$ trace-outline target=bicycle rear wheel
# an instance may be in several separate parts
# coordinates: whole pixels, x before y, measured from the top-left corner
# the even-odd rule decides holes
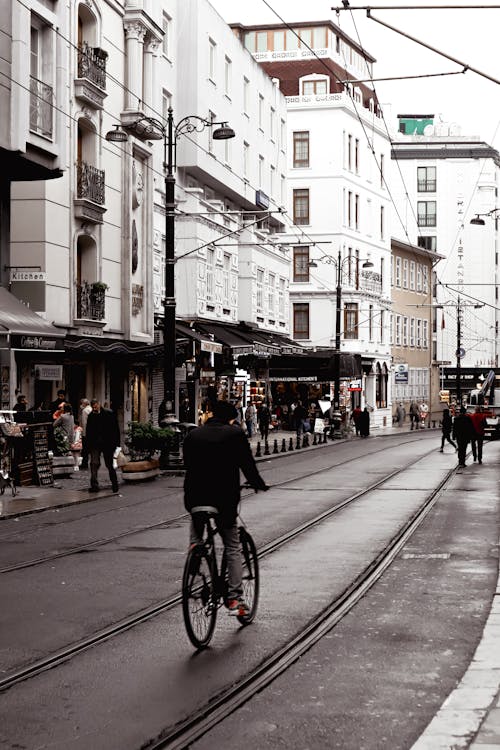
[[[192,644],[198,649],[206,648],[210,642],[215,628],[217,613],[217,598],[215,590],[216,573],[214,559],[203,546],[199,545],[189,550],[184,567],[182,587],[182,601],[184,622],[188,636]]]
[[[248,607],[248,614],[236,617],[240,623],[245,624],[251,623],[255,617],[257,611],[259,595],[259,567],[256,547],[252,537],[244,527],[239,527],[240,546],[242,555],[243,571],[242,586],[243,584],[243,598]]]

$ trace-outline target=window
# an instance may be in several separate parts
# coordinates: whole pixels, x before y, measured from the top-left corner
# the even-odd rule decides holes
[[[281,203],[284,206],[286,202],[286,180],[285,175],[281,174],[280,177],[280,181],[281,185],[280,189]]]
[[[422,323],[422,346],[424,349],[428,349],[429,342],[428,331],[429,327],[428,324],[428,320],[423,320]]]
[[[52,82],[51,48],[52,40],[50,29],[42,21],[32,14],[31,19],[30,56],[30,130],[41,135],[51,138],[53,134],[53,104],[54,96],[53,87],[46,81]]]
[[[383,240],[385,236],[385,211],[383,206],[381,206],[380,211],[380,236],[381,240]]]
[[[293,133],[293,168],[300,168],[309,167],[309,131],[298,131]]]
[[[384,154],[380,154],[380,187],[384,188],[385,184],[385,177],[384,170],[385,166],[384,161]]]
[[[348,134],[347,149],[347,167],[349,171],[352,171],[352,135]]]
[[[280,119],[280,146],[282,151],[284,152],[286,148],[286,124],[284,119]]]
[[[270,171],[270,196],[274,198],[276,186],[276,178],[275,180],[276,171],[275,167],[271,164]]]
[[[408,345],[408,323],[409,321],[407,316],[403,316],[402,323],[402,343],[403,347],[407,347]]]
[[[428,267],[426,266],[422,266],[422,291],[424,294],[428,294],[429,288],[429,280]]]
[[[257,31],[256,34],[256,48],[257,52],[266,52],[268,48],[268,36],[267,31]]]
[[[214,297],[214,274],[215,252],[214,248],[208,248],[207,251],[206,283],[207,301],[212,301]]]
[[[309,282],[309,277],[310,273],[309,270],[310,250],[308,246],[303,247],[294,247],[293,252],[293,282]]]
[[[351,191],[348,191],[348,202],[347,207],[348,215],[348,219],[347,224],[348,222],[348,227],[352,227],[352,221],[353,205],[352,207],[353,199],[353,195]]]
[[[344,308],[344,339],[358,339],[358,303],[345,303]]]
[[[171,41],[172,19],[167,13],[163,13],[162,25],[163,31],[163,36],[162,49],[163,53],[166,57],[170,59],[171,55]]]
[[[294,338],[298,340],[301,339],[309,339],[310,335],[309,330],[309,303],[299,303],[297,304],[293,304],[293,324]]]
[[[229,303],[229,298],[230,294],[229,289],[229,283],[230,261],[230,255],[225,253],[223,260],[223,301],[227,306]]]
[[[300,225],[307,225],[310,223],[309,208],[309,189],[293,189],[293,219],[295,224]]]
[[[380,327],[379,331],[380,339],[380,343],[384,343],[384,327],[385,321],[384,310],[381,309],[379,315],[379,321]]]
[[[248,179],[249,171],[249,167],[250,147],[248,143],[244,141],[243,144],[243,172],[244,178]]]
[[[256,303],[257,311],[262,313],[263,307],[263,296],[264,274],[264,269],[257,269],[256,274]]]
[[[302,96],[319,95],[323,95],[328,93],[328,82],[326,78],[316,80],[302,81]]]
[[[354,161],[355,170],[356,174],[359,174],[359,162],[360,148],[359,139],[355,139]]]
[[[275,317],[275,289],[276,279],[274,274],[269,273],[268,292],[268,315],[271,319]]]
[[[436,192],[436,167],[417,167],[417,186],[418,192]]]
[[[369,341],[373,341],[373,306],[371,303],[369,306],[368,324],[369,332]]]
[[[259,129],[263,130],[263,120],[264,102],[264,98],[262,94],[259,94],[258,105],[258,125]]]
[[[416,271],[416,291],[419,293],[423,292],[422,291],[422,268],[421,264],[417,264]]]
[[[282,319],[285,315],[285,302],[286,280],[280,276],[279,282],[278,295],[278,307],[279,315]]]
[[[403,261],[402,283],[402,287],[405,289],[408,289],[409,277],[409,262],[407,258],[404,258]]]
[[[209,39],[209,77],[212,82],[215,82],[216,70],[216,43],[211,39]]]
[[[436,252],[437,248],[437,236],[419,236],[417,242],[418,246],[428,250]]]
[[[400,345],[401,347],[401,332],[402,322],[401,315],[396,315],[395,336],[395,345],[399,347]]]
[[[401,257],[397,256],[396,258],[395,269],[395,286],[399,288],[401,288],[401,265],[402,267]]]
[[[436,227],[436,201],[417,201],[417,216],[418,226],[432,227]]]
[[[172,106],[172,95],[168,91],[164,89],[162,93],[162,114],[164,122],[168,121],[169,108]]]
[[[232,63],[230,59],[225,55],[224,68],[224,92],[228,99],[231,95],[231,85],[232,67]]]
[[[250,86],[250,81],[245,77],[243,79],[243,108],[244,114],[248,115],[249,111]]]
[[[410,321],[410,339],[409,344],[410,342],[410,347],[414,347],[415,345],[415,318],[411,318]]]
[[[208,152],[213,155],[214,145],[212,136],[213,128],[211,127],[207,127],[208,147]],[[216,120],[216,116],[214,112],[209,111],[207,120],[211,123],[214,123]]]
[[[264,157],[261,155],[259,155],[258,170],[258,184],[259,188],[263,188],[264,166]]]
[[[410,265],[410,275],[409,286],[410,290],[415,291],[415,262],[411,260]]]
[[[417,348],[421,348],[422,344],[422,336],[421,338],[422,330],[422,320],[417,318],[416,323],[416,346]]]
[[[359,230],[360,218],[360,197],[357,193],[355,196],[355,228],[358,232]]]

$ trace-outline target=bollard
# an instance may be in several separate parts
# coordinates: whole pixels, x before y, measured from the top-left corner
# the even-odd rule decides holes
[[[302,446],[304,448],[310,447],[309,446],[309,437],[308,433],[306,433],[303,435]]]
[[[328,439],[328,435],[327,432],[324,432],[323,439],[323,444],[326,444]],[[333,440],[333,437],[332,438]]]
[[[260,441],[258,441],[256,450],[255,457],[261,457],[262,453],[261,452],[261,445]]]
[[[286,448],[286,440],[284,437],[282,440],[281,453],[285,453],[287,449]]]
[[[288,450],[291,451],[295,450],[294,449],[293,443],[293,439],[294,438],[290,437],[289,442],[289,446]]]
[[[265,442],[264,455],[270,455],[269,444],[267,440]]]
[[[278,441],[279,440],[275,439],[274,440],[273,454],[277,454],[279,453],[278,446]]]
[[[300,449],[301,447],[301,439],[299,435],[297,435],[296,442],[296,449]]]
[[[316,446],[317,444],[317,433],[314,433],[313,438],[313,446]]]

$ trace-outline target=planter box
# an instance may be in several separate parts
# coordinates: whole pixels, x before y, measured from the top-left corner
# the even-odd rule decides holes
[[[125,464],[121,467],[122,477],[125,482],[135,482],[153,479],[160,474],[159,461],[155,459],[151,460],[131,461]]]

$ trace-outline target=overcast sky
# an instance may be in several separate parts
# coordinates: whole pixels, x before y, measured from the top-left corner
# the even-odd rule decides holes
[[[366,11],[343,11],[338,15],[330,8],[342,5],[341,1],[309,0],[268,0],[269,8],[264,0],[209,0],[226,22],[257,23],[279,23],[275,10],[286,22],[330,19],[377,59],[374,70],[375,78],[461,71],[461,66],[434,53],[367,18]],[[374,83],[380,102],[385,105],[385,119],[393,125],[399,113],[433,114],[445,121],[460,124],[462,135],[476,135],[500,150],[500,85],[469,71],[464,74],[434,78]],[[411,5],[411,0],[380,0],[372,2],[350,0],[351,7],[371,5],[373,15],[471,66],[500,80],[500,56],[498,52],[498,36],[500,29],[500,9],[489,9],[395,10],[394,5]],[[425,0],[415,6],[454,4],[449,0]],[[375,10],[377,5],[392,6],[387,10]],[[455,5],[473,5],[462,0]]]

